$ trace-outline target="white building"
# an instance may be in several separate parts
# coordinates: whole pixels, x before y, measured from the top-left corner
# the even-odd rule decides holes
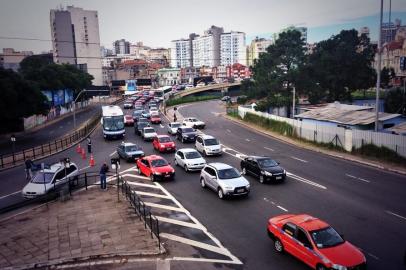
[[[246,42],[245,33],[241,32],[237,32],[231,31],[233,32],[225,33],[221,34],[220,39],[220,65],[225,65],[223,66],[231,65],[235,63],[239,63],[246,66]]]
[[[80,69],[94,76],[93,85],[103,85],[102,72],[102,66],[100,44],[98,17],[97,11],[91,11],[71,6],[67,6],[66,10],[62,9],[50,10],[50,23],[53,47],[54,63],[68,63],[76,66]]]
[[[114,54],[118,55],[119,54],[130,54],[130,43],[124,39],[123,39],[113,42],[113,44]]]
[[[175,68],[179,68],[190,67],[191,65],[191,55],[190,40],[188,39],[181,39],[179,40],[173,40],[171,43],[171,66]]]
[[[201,66],[211,67],[215,66],[214,42],[214,38],[211,34],[207,36],[200,36],[196,38],[192,41],[193,47],[193,66],[196,67],[203,67]]]
[[[157,71],[157,75],[159,86],[170,86],[181,83],[181,69],[179,68],[162,68],[164,69],[160,69]]]
[[[252,40],[250,45],[248,46],[247,47],[247,66],[253,66],[254,62],[254,60],[258,59],[260,54],[266,52],[268,47],[273,44],[273,43],[272,39],[258,38],[257,36],[256,38]]]

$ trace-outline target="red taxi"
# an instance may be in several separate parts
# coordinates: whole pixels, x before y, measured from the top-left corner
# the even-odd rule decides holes
[[[152,113],[150,117],[150,120],[152,124],[159,124],[161,123],[161,119],[159,115],[159,113]]]
[[[124,118],[124,124],[127,126],[133,126],[134,124],[134,120],[132,115],[125,115]]]
[[[138,172],[140,175],[143,174],[148,177],[150,177],[151,181],[163,180],[166,179],[173,180],[175,176],[175,171],[171,165],[163,158],[157,155],[151,155],[138,159],[136,163],[138,168]]]
[[[154,148],[160,152],[176,151],[176,146],[173,140],[172,140],[170,136],[166,135],[158,135],[158,136],[154,138],[152,143]]]

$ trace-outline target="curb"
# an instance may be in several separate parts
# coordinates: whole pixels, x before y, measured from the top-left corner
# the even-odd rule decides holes
[[[355,158],[348,157],[343,155],[332,153],[327,152],[322,150],[322,149],[310,147],[292,142],[279,137],[274,135],[270,132],[268,132],[261,130],[256,127],[246,124],[246,123],[224,114],[219,114],[223,117],[243,127],[248,128],[257,133],[268,136],[280,141],[299,148],[303,148],[315,152],[320,153],[336,158],[342,159],[353,162],[356,162],[360,164],[365,165],[386,171],[397,173],[402,175],[406,175],[406,171],[391,168],[386,166],[382,166],[374,163],[362,160]]]

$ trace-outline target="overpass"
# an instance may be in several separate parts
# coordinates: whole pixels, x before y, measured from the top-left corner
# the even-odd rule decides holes
[[[184,90],[176,92],[172,97],[175,98],[179,98],[207,91],[220,91],[218,92],[226,91],[229,87],[242,85],[241,84],[241,82],[236,82],[232,83],[228,83],[212,84],[200,87],[197,87]]]

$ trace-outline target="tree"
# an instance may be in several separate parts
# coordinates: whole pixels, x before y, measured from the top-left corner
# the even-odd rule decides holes
[[[398,87],[392,89],[387,92],[385,99],[385,112],[392,113],[394,113],[406,115],[406,94],[402,88]]]
[[[298,81],[299,74],[298,72],[305,63],[306,58],[305,53],[305,44],[300,32],[296,30],[289,30],[280,34],[278,39],[275,42],[275,44],[269,46],[266,53],[260,55],[259,59],[255,61],[253,69],[256,92],[258,98],[262,98],[267,97],[268,105],[273,106],[284,106],[290,104],[292,89]]]
[[[394,70],[391,66],[391,68],[384,67],[381,71],[381,86],[385,88],[389,87],[392,79],[396,77],[396,75]]]
[[[306,91],[309,98],[313,103],[319,102],[324,97],[326,101],[330,102],[337,101],[349,101],[352,99],[351,94],[354,90],[366,89],[374,85],[376,73],[372,66],[372,62],[374,57],[374,50],[366,35],[358,36],[357,30],[343,30],[339,34],[318,43],[314,51],[309,57],[309,62],[307,68],[307,73],[311,72],[313,88]]]
[[[46,113],[46,99],[37,86],[25,80],[17,73],[12,70],[0,68],[0,89],[1,93],[0,106],[0,123],[1,121],[0,129],[0,133],[16,131],[21,128],[21,118],[30,116],[34,114],[41,114]]]

